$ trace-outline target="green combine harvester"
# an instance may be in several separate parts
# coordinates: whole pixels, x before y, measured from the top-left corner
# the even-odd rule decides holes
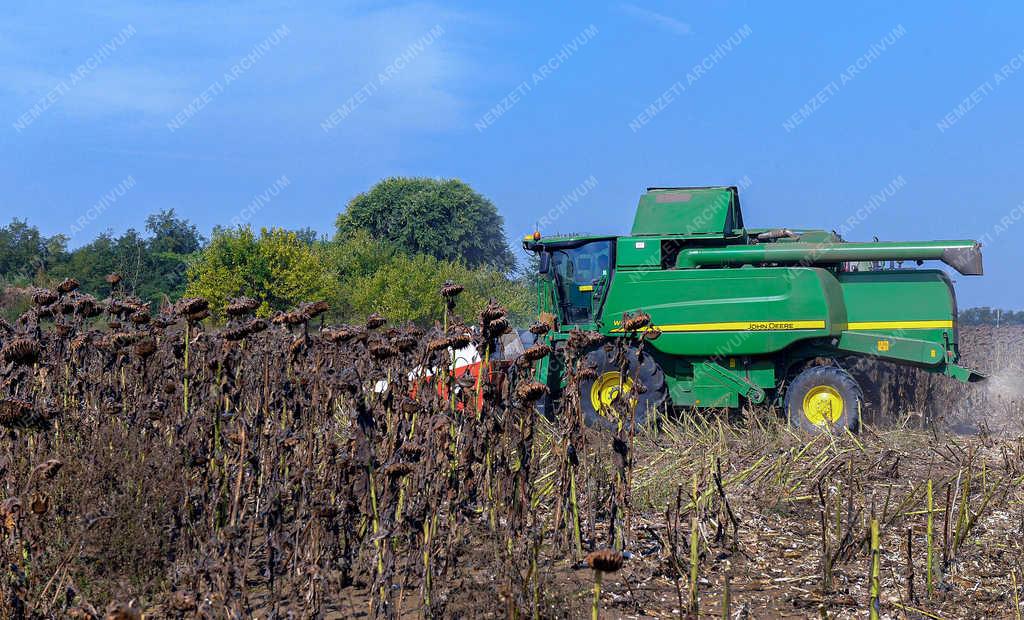
[[[810,430],[858,428],[864,401],[860,386],[838,361],[851,356],[869,356],[944,374],[967,383],[982,380],[984,376],[958,365],[957,306],[953,285],[944,270],[913,268],[926,260],[940,260],[964,275],[982,275],[981,247],[975,240],[853,243],[825,230],[745,229],[737,187],[651,188],[641,197],[630,236],[573,235],[543,238],[538,232],[524,239],[524,247],[539,257],[538,310],[555,327],[544,337],[554,353],[538,363],[535,374],[557,400],[567,386],[563,360],[566,343],[573,329],[596,331],[609,338],[624,337],[623,318],[644,311],[651,319],[643,355],[630,345],[625,366],[609,346],[594,347],[583,360],[597,375],[579,383],[579,395],[587,424],[614,429],[612,406],[620,398],[635,406],[635,421],[642,425],[651,412],[669,407],[732,408],[769,401],[783,406],[792,424]]]

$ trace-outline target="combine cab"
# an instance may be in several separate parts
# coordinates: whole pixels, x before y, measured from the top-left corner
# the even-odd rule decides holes
[[[944,374],[967,383],[984,377],[958,365],[956,296],[944,270],[915,268],[925,261],[940,260],[964,275],[982,275],[980,244],[969,240],[920,242],[848,243],[828,231],[745,228],[736,187],[697,188],[651,188],[641,197],[630,236],[527,237],[523,246],[539,256],[538,300],[540,312],[555,317],[553,330],[544,336],[557,355],[538,364],[536,374],[557,396],[567,386],[558,357],[573,329],[594,330],[609,338],[625,337],[623,318],[643,311],[652,318],[647,330],[657,330],[658,338],[646,340],[642,356],[630,338],[628,372],[622,373],[622,359],[612,360],[612,347],[594,347],[584,358],[596,377],[580,381],[580,400],[589,425],[610,427],[612,403],[626,396],[641,424],[652,410],[668,406],[718,408],[773,401],[783,404],[792,423],[811,430],[857,428],[863,404],[861,387],[835,360],[851,356],[870,356]]]

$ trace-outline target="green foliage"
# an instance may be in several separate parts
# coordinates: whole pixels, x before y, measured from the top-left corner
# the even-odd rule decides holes
[[[263,229],[258,236],[248,226],[243,228],[215,230],[211,242],[197,257],[188,269],[187,295],[207,297],[214,312],[219,313],[231,297],[248,296],[261,302],[260,314],[266,315],[275,310],[285,310],[306,301],[326,300],[333,303],[338,297],[341,289],[332,266],[330,247],[324,242],[310,243],[295,232],[281,229]]]
[[[179,255],[189,255],[200,250],[205,241],[199,233],[197,228],[186,220],[177,218],[173,209],[162,211],[147,218],[146,223],[146,229],[152,236],[149,242],[148,250],[158,253],[167,253]]]
[[[959,322],[964,325],[1020,325],[1024,324],[1024,311],[1018,311],[995,309],[988,307],[978,307],[962,310],[959,314]]]
[[[119,273],[123,279],[121,286],[127,291],[157,305],[167,299],[176,299],[185,292],[187,261],[206,243],[195,226],[176,216],[174,210],[165,210],[147,218],[146,230],[149,234],[144,236],[132,228],[117,238],[109,233],[101,233],[94,241],[73,251],[51,270],[53,277],[74,277],[80,281],[84,291],[99,295],[107,295],[111,289],[104,279],[109,273]]]
[[[515,262],[504,236],[502,219],[492,203],[458,180],[391,178],[352,200],[346,213],[339,216],[336,240],[327,242],[311,229],[287,230],[216,229],[208,244],[194,225],[168,210],[148,216],[144,232],[131,229],[118,236],[108,232],[69,252],[65,236],[46,237],[25,221],[15,220],[0,229],[0,311],[10,319],[26,309],[27,297],[16,289],[4,292],[7,286],[51,286],[64,277],[78,278],[83,291],[103,298],[112,292],[105,276],[115,272],[122,276],[121,288],[159,306],[186,294],[207,297],[215,313],[220,311],[230,298],[245,295],[260,300],[262,314],[288,309],[306,301],[325,300],[331,304],[333,318],[360,323],[370,312],[382,312],[394,323],[413,321],[426,325],[442,314],[443,303],[438,290],[447,279],[464,285],[457,310],[469,322],[475,321],[474,313],[493,297],[509,308],[513,322],[528,323],[533,301],[527,279],[509,277]]]
[[[471,268],[489,266],[503,273],[509,273],[515,266],[515,260],[505,238],[504,222],[493,203],[459,180],[393,177],[381,181],[367,192],[360,194],[350,201],[345,212],[339,215],[336,222],[337,232],[336,240],[342,242],[359,230],[365,230],[375,238],[388,242],[410,255],[426,254],[443,261],[461,261]]]
[[[432,256],[421,254],[417,255],[395,254],[387,263],[370,272],[350,278],[345,282],[347,309],[353,321],[377,310],[394,321],[412,321],[424,325],[443,315],[443,301],[439,294],[442,284],[448,280],[462,284],[466,289],[459,297],[456,312],[462,315],[467,322],[476,322],[475,312],[486,304],[488,299],[495,298],[509,309],[513,319],[521,322],[528,313],[531,299],[527,288],[522,283],[510,280],[493,268],[483,267],[472,269],[459,263],[440,260]]]
[[[16,286],[38,283],[52,265],[63,257],[66,251],[67,237],[60,235],[48,238],[42,235],[38,229],[23,220],[14,219],[9,225],[0,228],[0,284]]]

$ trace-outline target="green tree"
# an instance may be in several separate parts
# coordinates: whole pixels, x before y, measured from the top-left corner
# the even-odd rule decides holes
[[[67,236],[59,235],[48,238],[41,234],[38,228],[29,224],[23,220],[14,219],[9,225],[0,228],[0,278],[3,284],[20,286],[32,283],[43,284],[50,269],[64,260],[66,253]]]
[[[146,235],[132,229],[117,237],[108,232],[101,233],[95,240],[71,252],[54,271],[54,275],[60,277],[74,277],[79,280],[84,291],[101,296],[110,293],[110,287],[104,280],[109,273],[119,273],[123,279],[121,285],[123,289],[157,305],[166,300],[174,300],[183,294],[187,283],[186,271],[189,260],[205,243],[197,228],[186,220],[177,217],[172,209],[149,216],[146,221]]]
[[[201,249],[205,241],[198,231],[197,227],[193,225],[188,221],[177,217],[174,209],[161,211],[148,217],[146,221],[146,230],[150,233],[149,250],[155,253],[167,253],[179,255],[189,255]]]
[[[189,266],[187,294],[206,297],[215,313],[219,313],[230,298],[245,295],[261,302],[260,313],[265,316],[274,310],[285,310],[306,301],[325,300],[335,302],[340,294],[340,287],[332,264],[330,247],[324,242],[308,243],[295,232],[282,229],[263,229],[258,236],[248,226],[237,229],[216,229],[209,244]]]
[[[338,216],[336,223],[338,241],[342,242],[357,230],[365,230],[375,238],[388,242],[410,255],[425,254],[444,261],[460,261],[472,268],[488,266],[506,274],[515,267],[515,260],[505,237],[503,219],[492,202],[457,179],[444,179],[392,177],[378,183],[366,193],[359,194],[349,202],[346,211]]]

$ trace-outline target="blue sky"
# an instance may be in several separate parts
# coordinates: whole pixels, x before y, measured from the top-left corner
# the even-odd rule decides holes
[[[851,240],[983,238],[988,275],[957,279],[962,304],[1024,308],[1019,272],[1024,265],[1024,186],[1021,182],[1024,42],[1019,35],[1022,3],[859,3],[854,8],[823,3],[703,2],[518,3],[222,2],[99,2],[80,4],[40,1],[9,6],[0,27],[0,219],[27,218],[48,234],[71,234],[73,247],[104,231],[141,227],[148,213],[172,207],[206,231],[235,219],[259,226],[311,227],[327,233],[348,199],[387,175],[460,177],[497,204],[514,241],[548,213],[558,213],[549,230],[619,233],[628,231],[638,196],[647,185],[742,184],[747,225],[839,228],[852,217]]]

